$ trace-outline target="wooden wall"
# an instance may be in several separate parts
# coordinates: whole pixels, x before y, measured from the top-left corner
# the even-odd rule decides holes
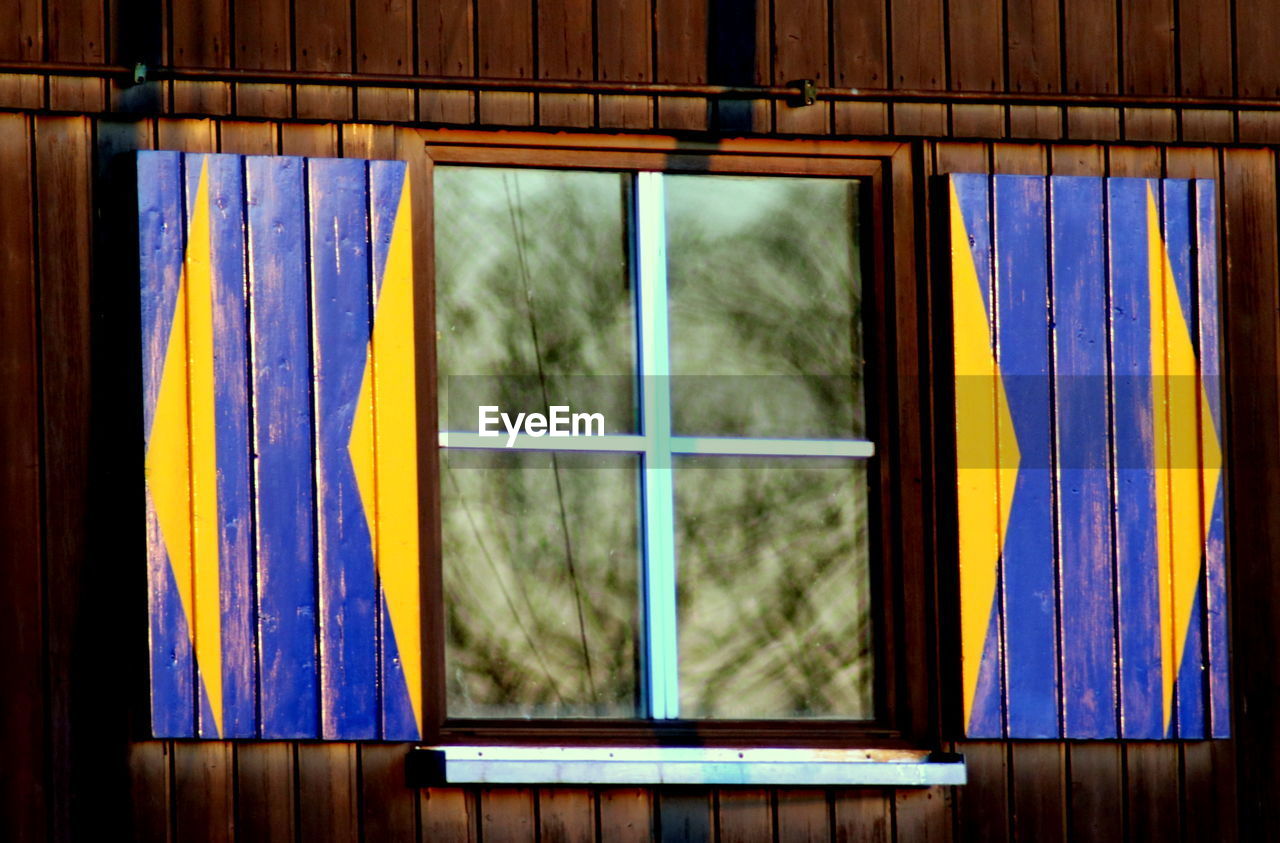
[[[6,751],[0,796],[0,837],[18,840],[70,839],[119,829],[140,839],[625,840],[629,839],[808,840],[1253,840],[1276,836],[1280,693],[1272,651],[1280,629],[1280,227],[1279,112],[1036,106],[830,103],[811,108],[613,95],[437,92],[217,82],[123,85],[113,79],[0,74],[0,642],[0,746]],[[115,154],[133,148],[392,157],[413,133],[383,124],[414,123],[903,137],[912,143],[920,208],[927,208],[928,175],[952,171],[1212,177],[1220,179],[1228,385],[1227,424],[1235,740],[1209,743],[966,743],[971,783],[963,788],[903,791],[406,789],[402,782],[403,745],[143,742],[138,694],[145,681],[145,585],[140,537],[117,516],[141,510],[140,443],[127,438],[136,321],[125,308],[134,271],[109,258],[123,233],[113,225],[123,195],[106,176]],[[19,0],[0,17],[0,61],[131,62],[138,56],[163,64],[548,78],[764,84],[808,76],[832,86],[1269,97],[1280,94],[1280,19],[1263,0],[1033,0],[1025,2],[730,0],[294,0]]]

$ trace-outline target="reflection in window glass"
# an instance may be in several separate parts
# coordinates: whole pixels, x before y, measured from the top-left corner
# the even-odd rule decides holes
[[[629,273],[626,222],[630,177],[620,173],[440,166],[434,169],[438,363],[441,430],[476,430],[478,405],[493,405],[540,413],[553,403],[604,415],[607,432],[635,432],[634,297]]]
[[[665,176],[674,429],[678,434],[800,438],[860,438],[865,436],[858,219],[858,182],[850,180],[811,178],[758,178],[694,175]]]
[[[639,717],[638,642],[639,621],[637,459],[629,455],[550,454],[543,452],[463,452],[441,451],[441,495],[448,716],[465,718],[570,717],[578,716]]]
[[[681,713],[686,718],[825,718],[868,719],[873,716],[873,657],[868,548],[869,523],[866,464],[860,461],[693,457],[677,459],[675,475]]]

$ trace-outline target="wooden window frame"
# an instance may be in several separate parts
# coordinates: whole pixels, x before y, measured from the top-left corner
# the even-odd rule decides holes
[[[916,193],[909,146],[904,144],[827,141],[726,140],[708,144],[655,136],[579,135],[439,130],[425,133],[425,144],[409,156],[414,202],[417,303],[418,406],[421,434],[420,458],[422,565],[423,742],[433,744],[788,746],[892,748],[934,746],[941,736],[937,649],[938,611],[931,550],[932,510],[927,494],[929,392],[926,317],[927,287],[917,269]],[[868,331],[868,405],[876,444],[874,510],[879,525],[872,538],[872,587],[875,594],[876,720],[628,720],[571,718],[480,720],[446,720],[446,695],[435,337],[433,170],[435,164],[751,175],[824,176],[864,179],[871,187],[866,200],[865,300],[871,307]]]

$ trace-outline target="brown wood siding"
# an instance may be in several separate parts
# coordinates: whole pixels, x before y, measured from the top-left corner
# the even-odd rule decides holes
[[[0,580],[0,740],[8,773],[0,797],[0,840],[99,838],[105,828],[141,840],[757,840],[1256,840],[1274,836],[1280,699],[1272,644],[1280,635],[1280,433],[1280,206],[1280,111],[1066,105],[822,103],[806,109],[779,102],[733,108],[701,98],[427,91],[219,81],[122,85],[118,79],[12,72],[0,74]],[[133,272],[114,256],[129,234],[114,225],[130,189],[109,178],[115,154],[135,148],[404,157],[414,131],[348,119],[408,124],[742,133],[910,138],[900,172],[922,239],[899,255],[927,272],[928,176],[957,170],[1219,178],[1223,250],[1235,739],[1200,743],[969,742],[946,745],[969,756],[970,785],[952,789],[408,789],[399,744],[207,743],[140,740],[146,670],[141,544],[132,530],[142,482],[118,396],[130,391],[137,316],[124,306]],[[829,85],[1083,94],[1273,97],[1280,93],[1280,19],[1266,0],[1031,0],[1021,3],[890,0],[886,2],[754,0],[750,17],[713,36],[735,4],[673,0],[200,0],[19,0],[0,21],[0,62],[171,63],[194,66],[646,82],[766,84],[808,77]],[[930,290],[899,291],[905,303]]]

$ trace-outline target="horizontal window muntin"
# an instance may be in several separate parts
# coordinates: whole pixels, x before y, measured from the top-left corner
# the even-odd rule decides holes
[[[876,455],[876,445],[866,434],[830,437],[725,435],[677,435],[672,429],[671,387],[658,388],[661,381],[694,383],[702,375],[673,372],[670,357],[671,321],[653,318],[670,304],[660,299],[667,291],[665,277],[657,286],[651,280],[667,268],[661,261],[646,259],[646,240],[651,254],[662,251],[651,244],[667,233],[658,225],[644,223],[659,216],[652,205],[645,207],[644,196],[661,199],[664,175],[656,172],[624,173],[632,184],[628,266],[636,315],[635,406],[636,424],[627,432],[606,435],[554,438],[520,433],[509,442],[505,434],[500,443],[457,425],[438,434],[442,451],[460,459],[464,450],[481,455],[489,449],[504,451],[636,455],[642,460],[640,494],[645,498],[642,545],[646,549],[642,574],[648,590],[640,632],[643,643],[640,699],[631,724],[568,716],[541,724],[570,723],[585,730],[635,728],[638,735],[668,719],[671,731],[680,731],[687,714],[680,705],[678,667],[679,632],[673,621],[677,610],[675,572],[677,555],[657,548],[670,547],[674,516],[670,500],[673,474],[679,480],[680,470],[666,470],[683,459],[723,459],[727,468],[739,470],[753,457],[795,459],[799,462],[862,463]],[[532,729],[540,724],[536,716],[458,716],[451,708],[447,723],[464,731],[503,721],[519,732],[523,721]],[[836,715],[810,723],[817,734],[846,722],[861,724],[865,733],[890,735],[894,729],[878,730],[870,724],[884,721],[882,702],[875,702],[875,711],[850,718]],[[723,714],[692,728],[724,727],[751,722],[770,729],[758,716],[743,718]],[[442,366],[440,379],[442,404],[447,382],[460,377]],[[879,469],[867,481],[873,491],[884,480]],[[449,281],[437,271],[436,290],[443,295]],[[876,671],[889,668],[876,645]],[[789,712],[783,719],[806,716],[802,713]],[[659,339],[667,332],[665,355]],[[873,573],[869,580],[879,583],[881,575]],[[437,209],[437,228],[443,211]],[[881,699],[878,680],[875,699]],[[444,167],[436,165],[437,179]]]

